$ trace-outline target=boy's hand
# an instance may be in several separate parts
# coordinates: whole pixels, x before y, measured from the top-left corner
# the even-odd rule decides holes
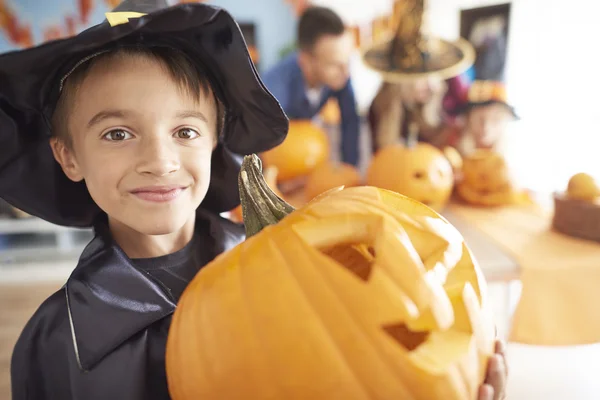
[[[484,384],[480,387],[478,400],[501,400],[505,398],[505,394],[508,371],[505,355],[505,347],[502,341],[497,340],[495,347],[495,355],[490,360],[488,367],[486,378]]]

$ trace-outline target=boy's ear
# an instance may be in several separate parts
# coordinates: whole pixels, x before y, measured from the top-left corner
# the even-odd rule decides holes
[[[81,174],[79,166],[71,148],[65,144],[63,140],[55,137],[50,138],[50,144],[55,160],[60,164],[63,171],[68,178],[75,182],[83,181],[83,175]]]

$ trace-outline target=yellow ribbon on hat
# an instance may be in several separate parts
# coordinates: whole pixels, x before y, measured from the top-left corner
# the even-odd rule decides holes
[[[117,25],[128,23],[130,18],[139,18],[145,15],[145,13],[133,12],[107,12],[105,14],[106,18],[109,23],[113,27]]]

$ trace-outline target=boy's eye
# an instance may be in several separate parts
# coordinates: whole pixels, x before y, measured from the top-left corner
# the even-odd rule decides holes
[[[177,138],[191,140],[189,139],[194,139],[199,136],[200,136],[199,133],[192,129],[188,128],[179,129],[176,133]]]
[[[124,130],[120,129],[116,129],[108,132],[102,137],[106,140],[113,141],[121,141],[126,140],[131,138],[131,134],[128,132]]]

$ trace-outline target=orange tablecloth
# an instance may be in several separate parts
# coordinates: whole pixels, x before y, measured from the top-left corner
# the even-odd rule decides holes
[[[600,244],[568,237],[550,230],[551,216],[534,206],[509,207],[492,209],[476,208],[454,204],[448,206],[453,214],[475,227],[502,248],[517,261],[521,269],[522,295],[514,315],[510,341],[540,345],[571,345],[595,343],[600,342],[600,311],[597,307],[600,303]]]

